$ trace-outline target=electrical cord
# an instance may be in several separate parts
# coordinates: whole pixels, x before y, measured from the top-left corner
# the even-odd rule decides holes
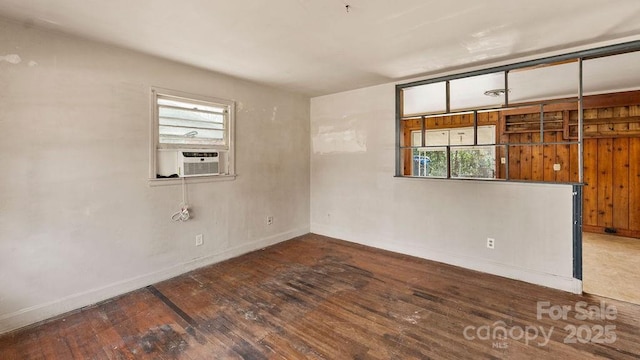
[[[183,206],[180,211],[177,212],[172,215],[171,218],[174,221],[183,221],[181,222],[187,221],[190,217],[189,211],[187,207]]]
[[[177,212],[172,215],[171,218],[174,221],[179,221],[183,222],[189,220],[190,216],[189,209],[186,198],[186,182],[184,177],[182,177],[182,202],[180,205],[180,211]]]

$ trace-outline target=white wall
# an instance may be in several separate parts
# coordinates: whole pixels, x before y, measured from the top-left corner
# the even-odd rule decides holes
[[[395,95],[393,83],[311,99],[311,228],[312,232],[512,278],[569,291],[580,291],[581,283],[572,278],[572,187],[568,185],[425,179],[394,178],[395,110]],[[486,249],[486,237],[496,238],[495,250]]]
[[[167,278],[199,266],[224,259],[309,232],[309,100],[305,97],[129,51],[0,20],[0,96],[0,238],[0,333]],[[182,195],[181,186],[148,186],[149,157],[150,86],[236,100],[236,180],[188,185],[189,200],[193,208],[193,220],[183,223],[171,222],[170,215],[178,209]],[[194,247],[196,234],[204,234],[204,246]],[[273,215],[275,219],[272,226],[265,225],[266,215]]]

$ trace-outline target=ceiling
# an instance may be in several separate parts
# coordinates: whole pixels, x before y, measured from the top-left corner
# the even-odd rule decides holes
[[[32,25],[56,30],[140,51],[176,61],[314,96],[518,58],[535,54],[619,39],[640,36],[640,0],[539,0],[535,1],[465,0],[448,1],[436,0],[161,0],[0,0],[0,15]]]

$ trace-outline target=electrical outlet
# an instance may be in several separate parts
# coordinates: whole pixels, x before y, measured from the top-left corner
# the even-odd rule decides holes
[[[491,238],[487,238],[487,248],[492,249],[494,249],[495,245],[495,239]]]
[[[553,166],[553,170],[556,171],[560,171],[561,169],[561,164],[557,163],[556,162]]]
[[[501,157],[501,164],[506,164],[506,158],[505,157]]]
[[[268,225],[272,225],[273,223],[273,216],[267,216],[266,220],[266,224]]]
[[[203,245],[203,236],[202,234],[198,234],[197,236],[196,234],[195,246],[199,246]]]

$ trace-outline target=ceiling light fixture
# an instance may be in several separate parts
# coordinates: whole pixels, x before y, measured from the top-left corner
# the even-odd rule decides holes
[[[503,96],[507,91],[511,91],[510,90],[502,89],[491,89],[493,90],[488,90],[484,92],[484,95],[492,97],[498,97]]]

